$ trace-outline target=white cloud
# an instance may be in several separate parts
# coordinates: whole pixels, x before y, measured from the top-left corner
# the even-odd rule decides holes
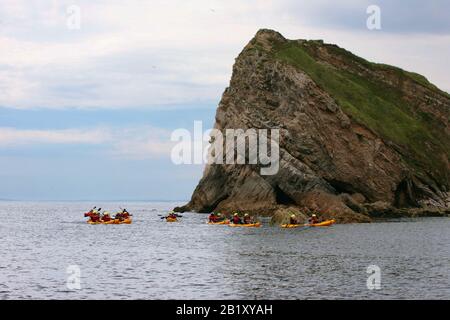
[[[19,148],[32,146],[49,145],[96,145],[101,146],[105,155],[110,156],[136,160],[149,159],[157,157],[168,157],[173,144],[170,140],[170,133],[163,129],[156,128],[145,126],[134,128],[120,128],[102,127],[86,129],[70,129],[22,130],[14,128],[0,127],[0,148]]]
[[[353,26],[347,29],[324,22],[330,14],[334,21],[341,21],[339,10],[355,12],[354,2],[347,1],[343,5],[332,5],[324,12],[325,2],[253,0],[249,1],[161,1],[120,0],[100,1],[3,0],[0,7],[0,106],[15,108],[112,108],[145,107],[218,101],[231,75],[231,68],[235,57],[258,29],[264,27],[276,29],[289,38],[323,38],[372,60],[396,64],[406,69],[422,73],[442,88],[450,92],[449,74],[444,71],[450,51],[448,35],[394,34],[385,31],[371,33],[364,29],[365,21],[361,21],[362,30],[354,29],[360,23],[348,23]],[[81,7],[81,29],[77,31],[66,28],[66,8],[73,3]]]
[[[140,127],[138,128],[120,129],[113,134],[113,141],[110,149],[108,152],[115,157],[138,160],[151,159],[157,157],[169,157],[173,142],[170,141],[170,133],[166,130],[158,128],[146,127]]]
[[[34,145],[45,144],[99,144],[104,142],[109,139],[109,133],[101,129],[87,130],[74,129],[52,130],[21,130],[13,128],[0,128],[0,146],[4,147],[29,145],[36,144]]]

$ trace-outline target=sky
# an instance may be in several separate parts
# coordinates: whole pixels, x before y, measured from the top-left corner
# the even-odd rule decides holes
[[[390,64],[422,74],[441,89],[450,92],[450,18],[450,2],[445,0],[420,1],[416,0],[345,0],[341,1],[257,0],[198,1],[90,0],[2,0],[0,4],[0,180],[0,199],[37,200],[188,200],[202,175],[203,165],[174,165],[169,155],[173,146],[170,135],[177,128],[193,129],[195,119],[203,121],[204,129],[213,127],[216,108],[231,76],[234,59],[260,28],[274,29],[291,39],[319,39],[336,44],[371,61]],[[381,29],[371,30],[367,28],[367,8],[372,5],[380,7]]]

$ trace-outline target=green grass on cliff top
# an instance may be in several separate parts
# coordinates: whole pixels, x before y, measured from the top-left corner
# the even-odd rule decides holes
[[[386,140],[391,141],[400,146],[405,151],[404,160],[417,168],[436,170],[446,170],[445,164],[442,160],[442,153],[449,155],[450,151],[449,143],[439,144],[438,132],[432,120],[424,114],[419,117],[412,114],[411,108],[402,97],[402,92],[397,88],[345,71],[317,61],[311,56],[303,45],[297,42],[290,42],[276,48],[275,57],[297,67],[307,73],[313,80],[318,85],[334,98],[338,105],[355,120],[361,123],[380,135]],[[421,75],[408,72],[394,67],[371,63],[361,58],[352,55],[347,57],[372,68],[388,68],[392,71],[402,73],[402,76],[408,76],[430,89],[438,90]],[[352,54],[337,47],[331,50],[339,50],[338,54]],[[430,149],[436,151],[430,153]],[[427,151],[425,145],[429,146]]]

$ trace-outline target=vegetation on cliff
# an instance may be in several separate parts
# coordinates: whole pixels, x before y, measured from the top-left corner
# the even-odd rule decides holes
[[[274,56],[299,68],[306,73],[324,90],[333,97],[339,106],[354,119],[381,136],[386,141],[393,143],[398,148],[403,159],[415,167],[425,178],[429,172],[437,172],[436,178],[440,184],[446,185],[448,181],[448,159],[450,159],[450,140],[441,138],[442,124],[428,113],[416,111],[411,102],[404,99],[404,93],[401,87],[387,83],[357,72],[362,67],[376,73],[383,73],[388,72],[398,79],[396,82],[414,81],[440,95],[449,97],[449,95],[428,82],[426,78],[418,74],[405,71],[399,68],[382,64],[371,63],[336,46],[324,44],[320,41],[290,41],[275,47]],[[333,59],[341,59],[355,68],[339,69],[332,65],[323,63],[317,59],[316,52],[324,47],[334,55]]]

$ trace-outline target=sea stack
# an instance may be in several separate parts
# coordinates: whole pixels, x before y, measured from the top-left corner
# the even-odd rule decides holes
[[[225,89],[216,114],[214,128],[224,131],[225,129],[278,128],[280,133],[280,159],[278,172],[273,175],[261,175],[258,165],[216,164],[207,165],[202,178],[187,205],[174,209],[180,212],[187,211],[204,212],[219,211],[226,214],[237,211],[263,215],[277,215],[289,212],[306,213],[310,211],[319,212],[325,218],[332,218],[340,222],[369,222],[375,217],[386,215],[443,215],[449,213],[450,167],[450,95],[434,86],[423,76],[391,66],[369,62],[333,44],[326,44],[319,40],[288,40],[276,31],[263,29],[258,32],[236,59],[229,87]]]

